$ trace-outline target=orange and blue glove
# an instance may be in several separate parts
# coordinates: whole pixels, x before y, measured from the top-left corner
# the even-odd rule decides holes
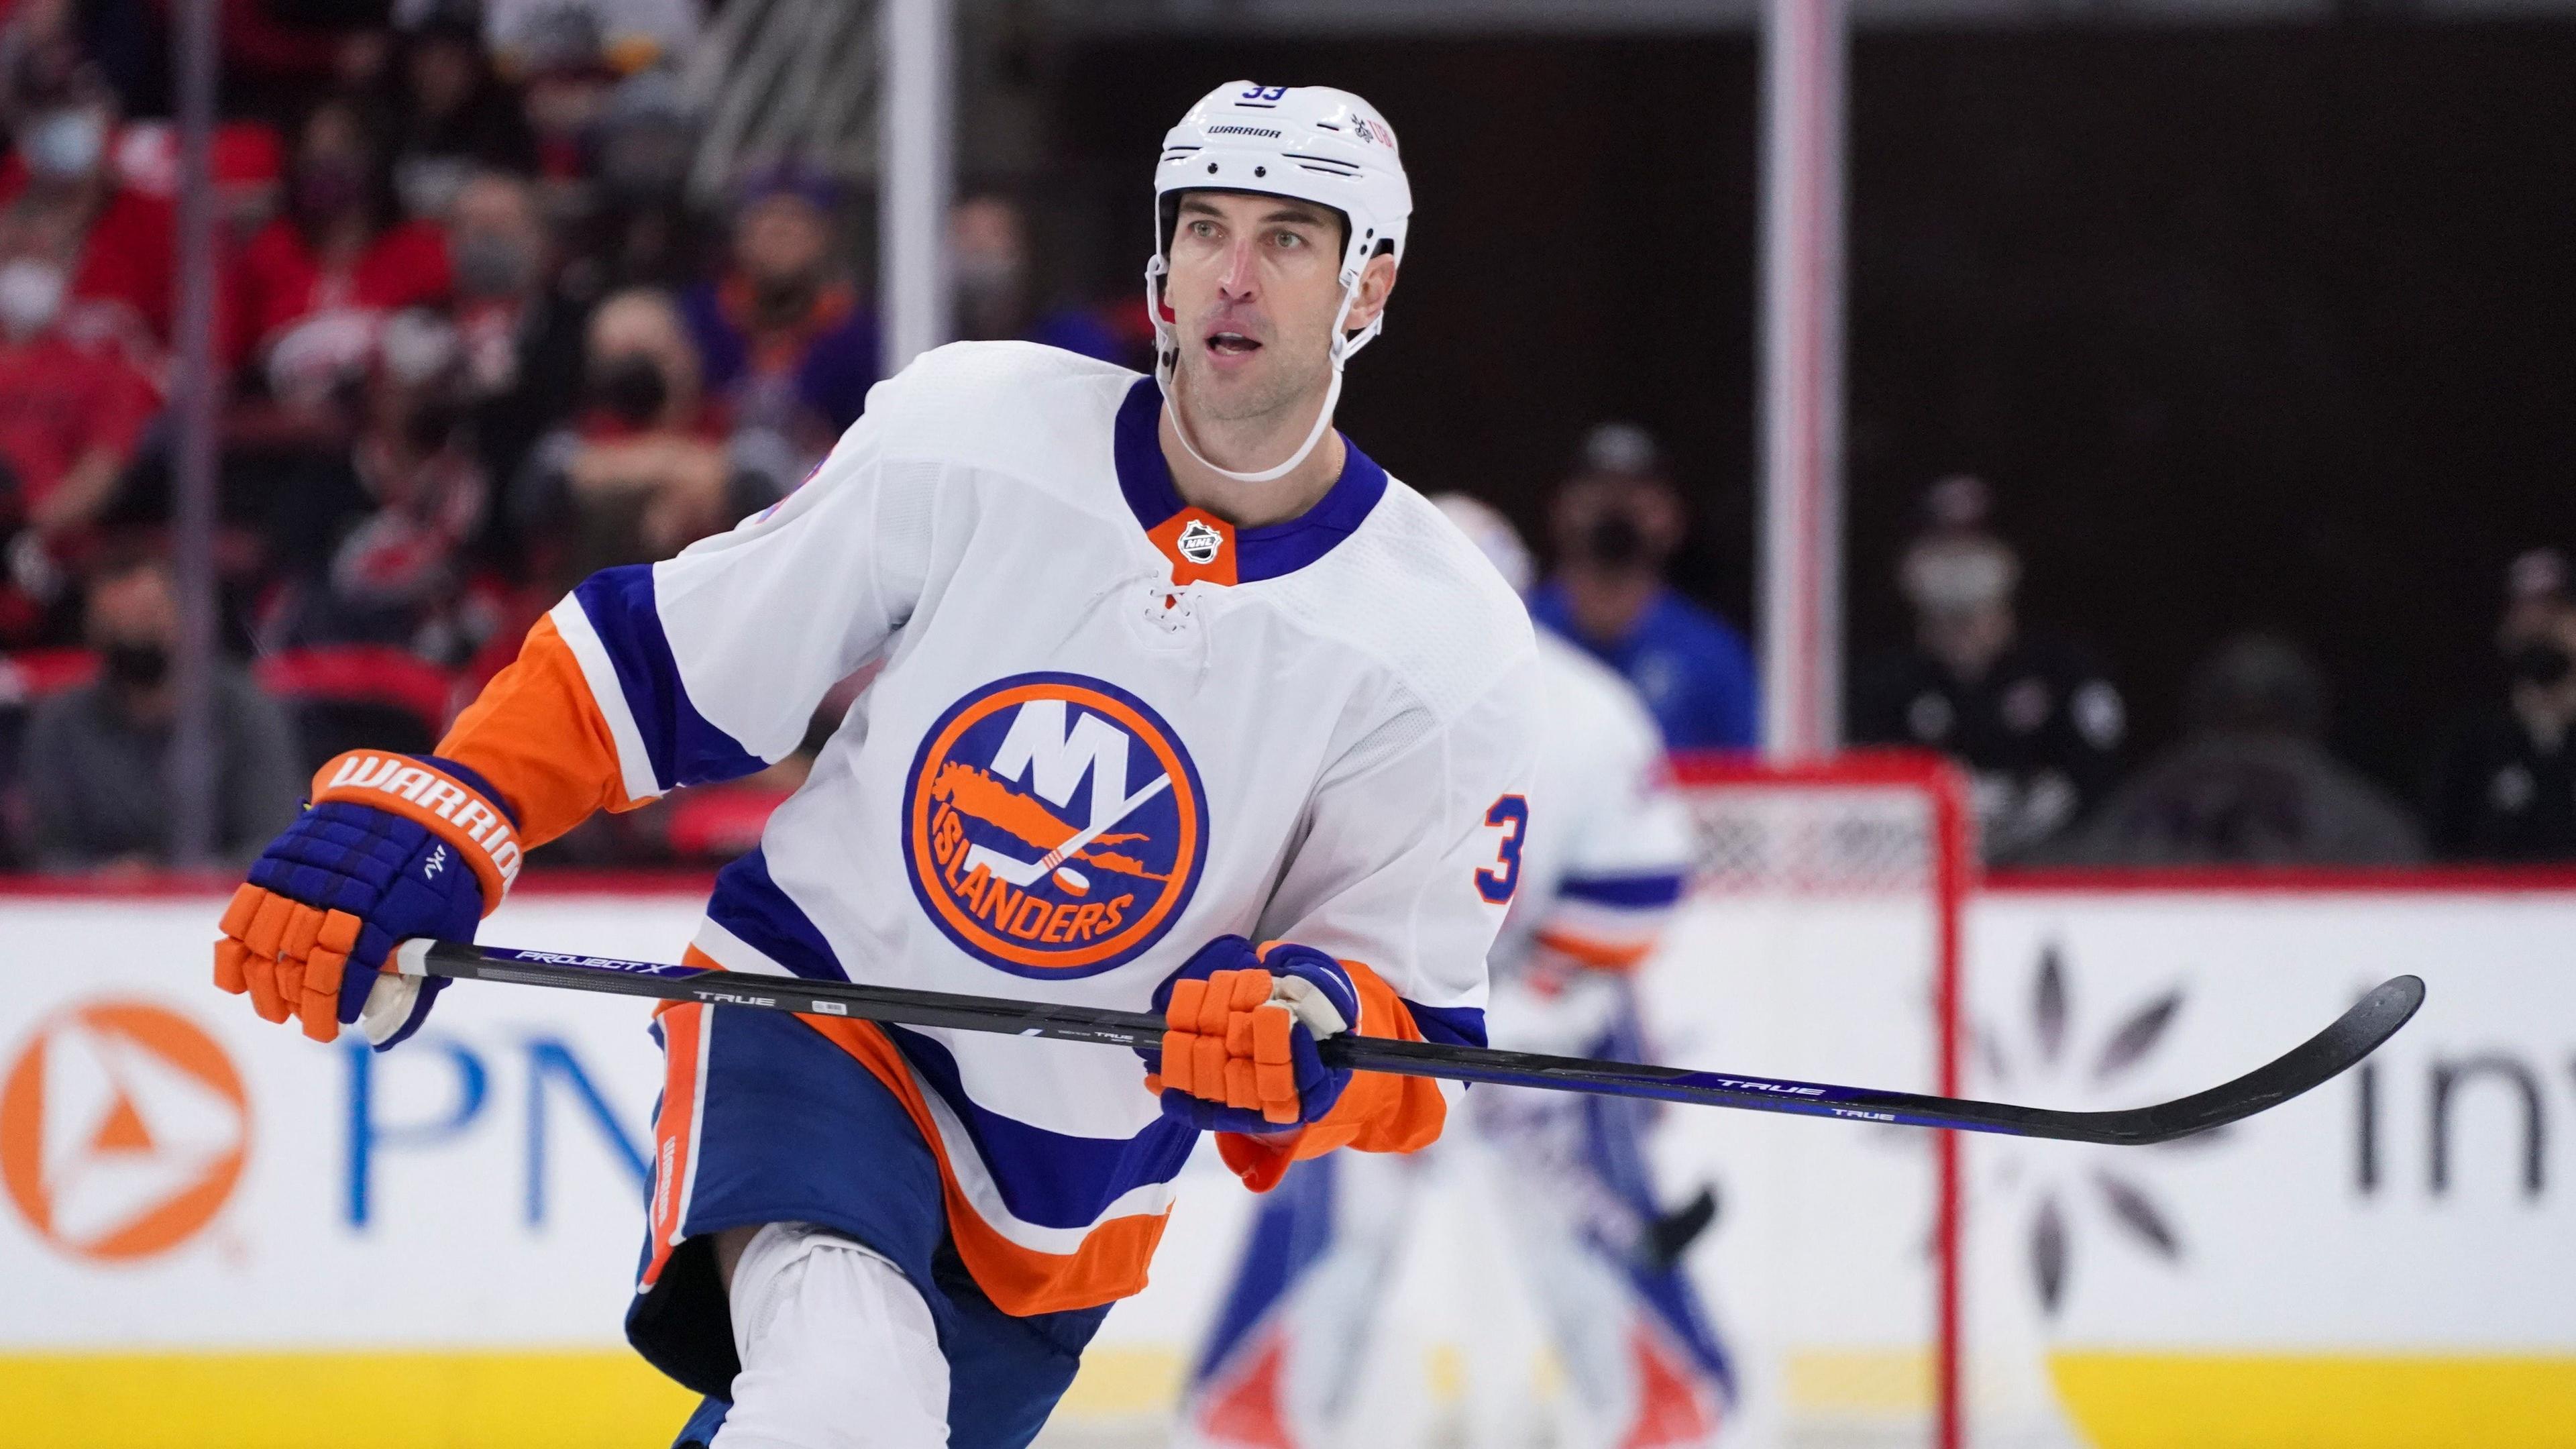
[[[1145,1085],[1160,1096],[1163,1113],[1203,1131],[1274,1133],[1318,1120],[1331,1110],[1350,1081],[1351,1072],[1325,1066],[1316,1042],[1358,1025],[1359,993],[1344,967],[1319,949],[1278,942],[1257,950],[1242,936],[1224,936],[1208,942],[1156,990],[1152,1003],[1168,1023],[1159,1051],[1138,1050],[1149,1070]]]
[[[298,1019],[307,1037],[331,1042],[343,1024],[357,1022],[380,1050],[416,1032],[445,979],[390,975],[391,952],[400,941],[417,938],[468,940],[516,876],[522,852],[515,821],[494,791],[475,773],[449,760],[361,750],[348,752],[325,764],[315,777],[311,805],[257,859],[224,914],[214,957],[214,982],[229,993],[248,994],[260,1016],[274,1023]]]

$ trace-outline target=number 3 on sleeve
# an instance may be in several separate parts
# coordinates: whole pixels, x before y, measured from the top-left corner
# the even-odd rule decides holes
[[[1524,796],[1506,793],[1485,812],[1485,825],[1503,830],[1495,868],[1480,868],[1475,873],[1475,884],[1482,898],[1490,904],[1503,904],[1510,901],[1517,886],[1528,819],[1528,807]]]

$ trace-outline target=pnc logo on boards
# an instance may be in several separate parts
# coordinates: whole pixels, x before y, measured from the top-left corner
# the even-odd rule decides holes
[[[1196,768],[1169,725],[1143,701],[1101,680],[1066,673],[1031,673],[986,684],[951,706],[926,733],[907,784],[903,847],[916,897],[932,919],[957,946],[999,970],[1030,977],[1080,976],[1111,970],[1149,948],[1172,926],[1193,892],[1206,856],[1207,810]]]
[[[193,1238],[221,1211],[239,1182],[251,1135],[247,1094],[236,1067],[213,1038],[178,1013],[140,1001],[104,998],[73,1007],[45,1021],[0,1078],[0,1185],[39,1238],[70,1256],[104,1262],[130,1261],[164,1254]]]

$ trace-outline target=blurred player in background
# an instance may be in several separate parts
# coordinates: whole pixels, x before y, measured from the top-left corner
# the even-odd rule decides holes
[[[1569,1391],[1559,1443],[1571,1449],[1644,1449],[1708,1443],[1732,1394],[1727,1361],[1679,1260],[1715,1211],[1709,1195],[1669,1216],[1658,1208],[1643,1139],[1651,1108],[1626,1099],[1485,1086],[1468,1094],[1469,1117],[1518,1268],[1544,1319]],[[1489,1024],[1497,1048],[1646,1061],[1630,973],[1648,956],[1685,884],[1689,826],[1669,788],[1657,730],[1634,690],[1576,648],[1540,632],[1541,755],[1533,810],[1552,823],[1522,855],[1524,882],[1490,958],[1493,980]],[[1371,1442],[1353,1418],[1366,1366],[1385,1358],[1374,1338],[1426,1177],[1424,1160],[1339,1156],[1301,1165],[1260,1209],[1230,1292],[1193,1374],[1181,1439],[1211,1449],[1310,1449]],[[1492,1363],[1469,1353],[1469,1412],[1483,1441],[1528,1442],[1527,1365]],[[1435,499],[1517,588],[1530,582],[1529,553],[1507,520],[1483,503],[1454,493]]]
[[[351,751],[315,776],[315,805],[264,854],[224,917],[215,981],[323,1041],[352,1021],[385,1047],[414,1032],[442,981],[379,973],[396,941],[470,937],[512,881],[522,848],[682,786],[745,777],[795,751],[826,692],[864,666],[882,665],[754,850],[723,871],[688,960],[708,967],[1161,1012],[1172,1027],[1146,1061],[1101,1047],[688,1003],[656,1014],[666,1059],[644,1259],[626,1325],[641,1354],[707,1399],[679,1441],[722,1449],[1019,1449],[1047,1420],[1111,1302],[1142,1289],[1180,1170],[1204,1132],[1254,1189],[1337,1147],[1410,1152],[1440,1134],[1454,1087],[1326,1067],[1316,1043],[1337,1033],[1481,1045],[1486,955],[1522,876],[1535,748],[1532,631],[1510,588],[1453,525],[1331,429],[1345,358],[1376,334],[1401,261],[1411,192],[1385,120],[1345,91],[1233,83],[1207,95],[1168,135],[1155,171],[1157,235],[1146,278],[1159,355],[1155,378],[1026,342],[961,343],[931,351],[870,393],[864,416],[796,494],[665,562],[597,571],[556,606],[430,757]]]

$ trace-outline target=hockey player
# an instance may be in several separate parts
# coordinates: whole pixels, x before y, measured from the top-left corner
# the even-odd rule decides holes
[[[1654,1449],[1707,1443],[1731,1394],[1727,1363],[1677,1258],[1710,1209],[1659,1214],[1644,1156],[1645,1105],[1624,1099],[1485,1086],[1466,1102],[1498,1209],[1566,1374],[1565,1443],[1587,1449]],[[1642,1060],[1628,973],[1647,955],[1683,885],[1688,825],[1667,789],[1658,729],[1631,685],[1563,640],[1538,633],[1542,753],[1532,807],[1551,823],[1522,856],[1523,881],[1491,958],[1493,1044],[1513,1049]],[[1381,1360],[1372,1337],[1425,1176],[1420,1161],[1339,1156],[1297,1167],[1260,1208],[1233,1285],[1194,1372],[1181,1438],[1212,1449],[1315,1449],[1374,1441],[1351,1433],[1363,1366]],[[1505,518],[1472,499],[1450,494],[1436,500],[1518,588],[1530,581],[1529,555]],[[1485,1385],[1470,1366],[1477,1414],[1513,1397],[1523,1374]],[[1526,1440],[1527,1422],[1475,1426]]]
[[[1327,1070],[1314,1042],[1335,1032],[1480,1044],[1486,952],[1519,882],[1534,760],[1532,633],[1507,584],[1443,516],[1330,428],[1345,359],[1376,335],[1402,259],[1411,197],[1392,131],[1365,101],[1334,89],[1230,84],[1208,95],[1168,134],[1156,172],[1156,244],[1146,281],[1160,358],[1153,378],[1027,343],[941,347],[883,384],[813,479],[778,506],[665,562],[594,574],[553,610],[430,757],[352,752],[316,775],[313,807],[260,860],[224,917],[216,981],[322,1040],[354,1021],[381,1046],[414,1032],[440,983],[378,973],[399,939],[468,936],[509,887],[523,849],[677,787],[746,774],[794,749],[825,690],[867,663],[883,664],[753,852],[724,870],[687,959],[724,968],[1164,1012],[1172,1028],[1148,1062],[1100,1047],[689,1004],[657,1013],[668,1078],[657,1112],[648,1234],[627,1331],[645,1357],[708,1399],[681,1439],[722,1449],[1023,1446],[1044,1422],[1111,1302],[1141,1289],[1179,1170],[1202,1132],[1254,1189],[1336,1146],[1408,1152],[1439,1135],[1449,1099],[1429,1081]]]

